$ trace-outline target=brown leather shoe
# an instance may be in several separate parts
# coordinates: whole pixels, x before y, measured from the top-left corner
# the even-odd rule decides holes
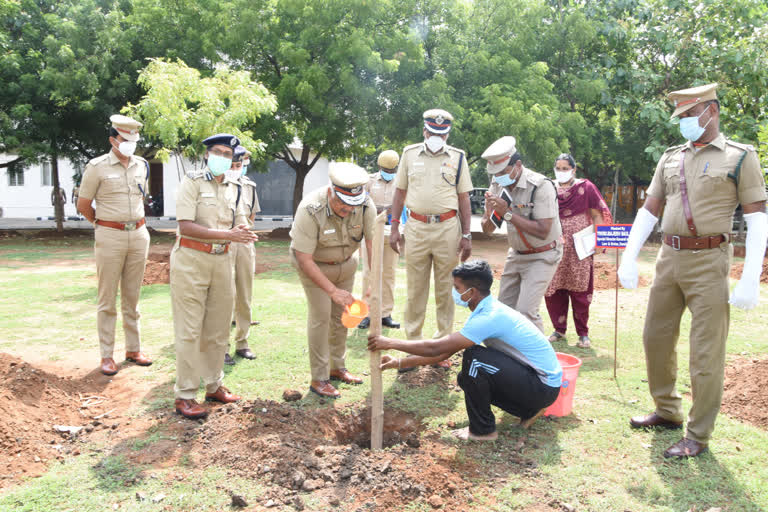
[[[648,415],[632,417],[630,420],[630,426],[637,429],[642,428],[653,428],[676,429],[682,428],[682,422],[676,422],[663,418],[654,412]]]
[[[208,411],[196,402],[196,400],[176,399],[175,404],[176,413],[177,413],[187,418],[192,419],[204,418],[208,415]]]
[[[309,389],[313,392],[323,397],[335,399],[340,397],[340,393],[330,382],[326,380],[327,381],[311,381]]]
[[[341,381],[348,384],[357,385],[362,384],[363,379],[355,376],[349,372],[346,368],[339,368],[341,369],[330,370],[330,379],[332,380]]]
[[[666,458],[673,458],[695,457],[708,450],[707,445],[685,437],[664,451],[663,456]]]
[[[140,366],[149,366],[152,364],[152,360],[148,356],[142,352],[127,352],[125,357],[126,361],[134,362],[136,364]]]
[[[214,393],[206,393],[205,397],[206,401],[217,401],[225,404],[235,402],[240,400],[242,398],[239,396],[231,393],[228,389],[221,385]]]
[[[103,374],[109,376],[114,375],[119,371],[113,359],[111,358],[101,358],[101,365],[100,369]]]

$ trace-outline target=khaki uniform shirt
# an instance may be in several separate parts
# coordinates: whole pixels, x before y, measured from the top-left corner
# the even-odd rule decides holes
[[[176,206],[176,216],[178,221],[192,221],[204,227],[211,229],[230,230],[235,224],[236,216],[245,215],[245,207],[237,204],[237,193],[238,185],[226,178],[220,184],[207,169],[201,170],[188,172],[183,179],[178,190]],[[211,239],[201,239],[190,237],[184,237],[207,243],[227,243],[227,241]],[[181,236],[179,231],[176,235]]]
[[[556,189],[553,183],[544,176],[524,167],[515,187],[509,192],[512,198],[511,211],[531,220],[554,219],[546,239],[538,238],[528,233],[524,233],[525,238],[532,247],[536,248],[560,239],[562,235]],[[508,240],[510,247],[519,253],[531,250],[522,240],[517,229],[507,221]],[[497,196],[501,195],[502,187],[493,180],[488,191]],[[533,195],[534,186],[536,191]]]
[[[367,239],[372,239],[376,213],[376,208],[369,196],[363,205],[357,207],[345,218],[338,217],[331,208],[327,195],[329,187],[322,187],[308,194],[301,202],[297,210],[290,233],[291,241],[291,249],[312,255],[316,261],[337,263],[345,261],[358,249],[363,236]]]
[[[379,171],[370,176],[369,182],[364,187],[377,208],[390,208],[392,204],[393,199],[396,188],[395,179],[387,181],[381,178]],[[387,236],[391,233],[391,225],[387,224],[384,228],[384,235]],[[403,230],[403,226],[399,224],[401,232]]]
[[[261,212],[258,197],[256,190],[257,185],[246,176],[241,176],[236,180],[241,187],[240,192],[240,203],[243,208],[238,208],[238,215],[236,219],[236,225],[244,224],[251,227],[251,217],[256,213]]]
[[[135,155],[131,157],[127,168],[122,165],[114,152],[111,151],[90,161],[85,167],[79,191],[79,197],[95,201],[95,219],[116,222],[135,222],[144,218],[144,211],[143,192],[147,191],[148,168],[146,160]]]
[[[747,204],[766,200],[765,184],[760,169],[758,157],[753,147],[728,140],[721,134],[708,145],[696,150],[690,141],[685,144],[669,148],[659,161],[652,181],[647,191],[648,195],[666,202],[661,227],[665,234],[684,236],[692,236],[685,218],[680,188],[680,159],[684,157],[684,170],[691,213],[699,236],[714,235],[731,232],[734,212],[738,204]],[[741,166],[737,182],[728,174],[733,174],[741,157],[747,152]]]
[[[458,209],[458,194],[471,191],[473,187],[464,151],[446,145],[441,152],[435,154],[429,153],[424,142],[405,147],[394,181],[397,188],[407,190],[405,206],[414,212],[422,215],[439,214]]]

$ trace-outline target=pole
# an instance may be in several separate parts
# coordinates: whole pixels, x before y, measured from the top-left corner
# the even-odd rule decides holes
[[[614,319],[614,368],[613,374],[615,380],[617,377],[617,339],[618,325],[617,321],[618,311],[618,294],[619,282],[618,273],[616,270],[615,288],[615,305],[614,310],[615,314]],[[619,261],[619,249],[616,249],[616,269],[618,271]]]
[[[384,242],[384,227],[387,217],[386,210],[376,217],[374,233],[372,244],[372,254],[370,260],[371,268],[369,272],[371,291],[369,314],[370,322],[369,332],[372,336],[381,334],[382,328],[381,322],[382,314],[382,277]],[[383,446],[383,395],[382,376],[380,366],[381,355],[380,351],[370,351],[371,400],[371,450],[381,450]]]

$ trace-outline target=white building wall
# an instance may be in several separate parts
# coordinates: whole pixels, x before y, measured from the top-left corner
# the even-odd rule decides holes
[[[23,169],[24,177],[24,184],[19,186],[9,186],[8,168],[0,168],[0,209],[2,209],[2,216],[6,218],[30,218],[54,216],[54,208],[51,202],[52,185],[42,186],[42,165],[34,164]],[[60,159],[58,163],[60,184],[66,195],[65,216],[73,216],[77,215],[76,209],[71,197],[73,186],[72,176],[76,172],[72,163],[67,160]],[[4,161],[10,159],[7,155],[0,155]]]

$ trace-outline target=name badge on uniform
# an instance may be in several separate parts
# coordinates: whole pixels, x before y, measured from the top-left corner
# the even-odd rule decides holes
[[[120,178],[120,175],[116,174],[111,174],[113,175],[107,175],[103,178],[106,179],[116,179]]]
[[[361,227],[360,223],[359,225],[354,225],[350,227],[353,229],[357,229]]]
[[[215,197],[215,194],[212,192],[201,192],[200,196],[204,198],[210,198]]]
[[[411,164],[415,167],[422,167],[424,166],[424,162],[420,162],[416,161],[418,162],[414,162]]]
[[[335,228],[331,228],[324,231],[323,234],[332,234],[336,232]]]

